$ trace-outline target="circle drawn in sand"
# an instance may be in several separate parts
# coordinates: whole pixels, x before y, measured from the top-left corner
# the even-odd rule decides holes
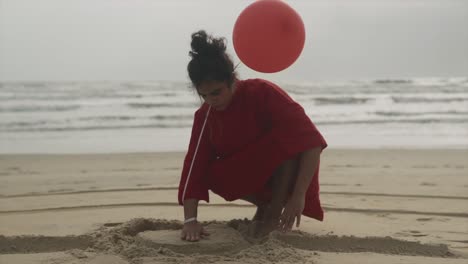
[[[154,248],[165,247],[177,253],[190,254],[196,253],[203,254],[215,254],[231,252],[237,252],[249,247],[250,245],[242,236],[239,232],[232,228],[226,227],[226,225],[218,224],[211,224],[206,227],[207,232],[211,235],[201,239],[197,242],[189,242],[180,239],[180,230],[168,230],[146,231],[137,234],[136,239],[136,243],[148,247]]]

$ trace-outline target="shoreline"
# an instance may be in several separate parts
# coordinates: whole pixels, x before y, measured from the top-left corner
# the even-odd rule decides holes
[[[468,145],[452,146],[454,145],[446,146],[429,146],[425,147],[421,146],[369,146],[365,147],[349,146],[339,146],[337,147],[329,145],[324,151],[330,151],[328,150],[337,151],[359,150],[368,151],[400,151],[398,150],[407,151],[419,151],[423,150],[436,151],[468,151]],[[181,153],[185,154],[187,150],[181,150],[178,149],[174,150],[153,150],[123,151],[94,151],[82,152],[78,151],[48,152],[33,152],[29,151],[21,152],[0,152],[0,156],[11,156],[44,155],[116,155],[139,154],[147,154],[170,153]]]

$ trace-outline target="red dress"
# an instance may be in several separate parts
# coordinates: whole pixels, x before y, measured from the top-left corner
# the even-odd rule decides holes
[[[208,117],[191,172],[188,184],[185,190],[185,199],[195,199],[209,201],[208,189],[230,202],[250,195],[261,197],[271,193],[266,184],[277,167],[284,161],[292,158],[301,152],[316,147],[326,148],[327,144],[323,137],[305,113],[302,107],[290,98],[283,90],[273,83],[259,79],[237,81],[236,89],[230,103],[226,109],[222,111],[211,109]],[[179,188],[179,204],[183,204],[182,198],[186,182],[202,128],[209,106],[205,103],[196,111],[192,131],[189,148],[185,158]],[[319,198],[319,169],[318,167],[306,194],[305,208],[302,214],[323,221],[323,212]]]

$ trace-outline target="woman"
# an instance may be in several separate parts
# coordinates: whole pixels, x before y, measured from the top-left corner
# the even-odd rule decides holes
[[[319,198],[318,170],[320,153],[327,145],[324,139],[305,113],[302,107],[290,98],[283,90],[273,83],[261,79],[243,80],[237,79],[233,63],[227,54],[224,39],[208,36],[204,30],[192,34],[191,50],[189,54],[192,58],[188,65],[188,73],[194,87],[205,102],[195,113],[189,147],[184,163],[179,188],[179,203],[184,206],[185,221],[181,236],[184,240],[197,241],[207,234],[197,219],[198,202],[202,200],[209,201],[208,189],[229,201],[243,199],[258,206],[253,220],[256,235],[264,235],[277,228],[284,231],[290,230],[295,222],[298,228],[302,214],[323,221],[323,213]]]

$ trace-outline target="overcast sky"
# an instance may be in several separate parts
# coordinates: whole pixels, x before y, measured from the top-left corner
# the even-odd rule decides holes
[[[17,80],[174,80],[187,81],[186,69],[191,33],[199,29],[204,29],[217,36],[225,36],[228,40],[229,50],[235,62],[239,61],[232,48],[232,28],[239,13],[252,1],[241,0],[19,0],[0,0],[0,81]],[[305,24],[307,37],[303,53],[293,66],[282,72],[268,75],[255,73],[244,66],[239,67],[241,78],[260,77],[289,82],[329,81],[380,78],[443,77],[468,77],[468,0],[302,0],[286,1],[301,15]]]

